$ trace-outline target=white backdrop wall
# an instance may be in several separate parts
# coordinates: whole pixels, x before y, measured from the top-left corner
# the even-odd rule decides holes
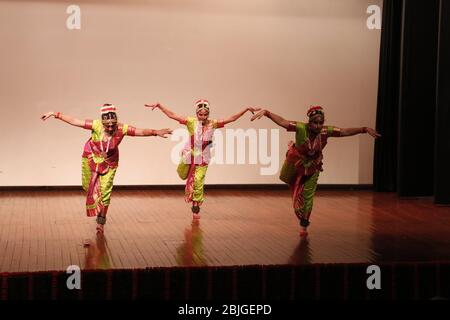
[[[142,128],[183,128],[179,124],[167,118],[160,112],[144,108],[143,104],[159,101],[182,115],[194,115],[193,102],[198,98],[210,99],[213,118],[224,118],[250,105],[262,106],[289,119],[306,121],[305,112],[310,104],[320,104],[325,108],[327,123],[342,127],[375,126],[380,36],[380,30],[369,30],[365,23],[370,15],[366,11],[369,5],[382,5],[382,0],[208,0],[54,1],[0,1],[0,115],[2,122],[0,169],[0,186],[80,185],[82,146],[89,137],[88,131],[70,126],[54,119],[43,122],[38,119],[43,112],[58,111],[83,119],[99,118],[99,107],[106,102],[115,104],[118,108],[120,121]],[[120,165],[115,185],[181,184],[170,156],[179,143],[170,139],[126,137],[120,147]],[[324,169],[319,182],[330,184],[372,184],[373,139],[366,135],[330,140],[325,152]],[[294,134],[279,130],[269,146],[280,146],[273,150],[271,165],[263,165],[259,157],[256,164],[212,164],[208,170],[207,184],[245,184],[278,183],[278,169],[282,164],[288,141],[294,138]],[[248,114],[227,128],[236,129],[277,129],[268,118],[252,123]],[[65,11],[72,3],[81,9],[81,29],[69,30],[65,25],[70,14]],[[272,166],[273,175],[261,175],[261,168]],[[257,151],[264,141],[258,140]],[[227,143],[226,132],[221,129]]]

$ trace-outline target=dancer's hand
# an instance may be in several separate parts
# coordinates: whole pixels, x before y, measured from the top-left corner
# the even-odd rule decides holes
[[[54,118],[55,114],[54,112],[49,112],[44,114],[39,118],[44,121],[53,116]]]
[[[157,104],[145,104],[145,107],[151,108],[152,110],[152,111],[156,109],[161,109],[162,105],[159,103],[155,103]]]
[[[367,126],[366,131],[369,135],[370,135],[375,138],[377,138],[381,137],[381,134],[380,134],[375,130],[371,128],[368,128]]]
[[[267,115],[268,111],[266,110],[262,110],[260,111],[251,118],[251,122],[252,121],[262,118],[262,117]]]
[[[155,130],[155,134],[160,137],[165,138],[169,138],[165,135],[171,135],[173,131],[174,130],[172,130],[168,128],[165,129]]]
[[[258,107],[249,107],[248,106],[247,111],[249,111],[253,114],[256,112],[260,111],[262,109]]]

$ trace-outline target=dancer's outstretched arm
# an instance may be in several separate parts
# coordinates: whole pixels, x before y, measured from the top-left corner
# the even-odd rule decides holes
[[[152,129],[142,129],[136,128],[134,134],[134,136],[158,136],[164,138],[169,138],[165,135],[170,135],[172,134],[172,130],[168,128],[158,130]]]
[[[155,103],[157,104],[145,104],[145,106],[151,108],[152,110],[159,109],[167,116],[170,118],[179,122],[181,122],[185,121],[186,117],[183,117],[176,114],[172,111],[168,109],[159,103]]]
[[[44,121],[51,117],[53,117],[57,119],[59,119],[71,125],[78,127],[84,128],[85,126],[86,120],[80,120],[75,118],[68,115],[63,115],[62,113],[58,112],[49,112],[47,113],[42,115],[40,119]]]
[[[360,127],[358,128],[340,128],[340,133],[339,137],[353,136],[354,135],[367,133],[368,134],[375,138],[378,138],[382,136],[375,130],[371,128],[367,127]]]
[[[256,112],[261,110],[261,108],[259,108],[249,107],[245,109],[236,114],[231,116],[228,118],[224,119],[224,124],[227,124],[235,121],[241,117],[247,112],[249,111],[253,114]]]
[[[292,123],[294,122],[292,121],[287,120],[280,116],[273,113],[268,110],[261,110],[251,118],[251,122],[252,121],[262,118],[264,116],[265,116],[270,119],[277,124],[287,130],[291,122]]]

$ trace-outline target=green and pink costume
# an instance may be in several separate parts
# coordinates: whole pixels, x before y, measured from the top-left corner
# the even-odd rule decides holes
[[[186,178],[185,197],[186,202],[195,202],[202,203],[204,200],[204,184],[206,172],[211,158],[210,150],[212,146],[212,142],[214,131],[215,129],[224,127],[224,120],[208,120],[207,125],[203,125],[196,117],[189,117],[179,123],[187,126],[190,138],[182,152],[182,165],[189,165],[188,173]]]
[[[101,120],[86,120],[84,128],[92,131],[91,138],[86,142],[82,156],[82,184],[83,188],[87,193],[86,206],[87,216],[95,216],[110,204],[110,199],[112,191],[114,177],[118,168],[119,156],[119,151],[118,147],[125,135],[135,136],[135,128],[126,124],[118,124],[117,128],[112,137],[107,138],[104,132],[104,128]]]
[[[309,219],[313,205],[313,198],[316,190],[318,178],[321,171],[323,171],[322,166],[322,160],[323,158],[322,149],[326,146],[328,137],[335,137],[340,136],[340,129],[332,126],[324,126],[319,134],[312,140],[309,137],[307,124],[299,122],[289,124],[287,131],[296,132],[295,144],[290,145],[286,155],[286,160],[281,171],[280,176],[281,180],[289,184],[292,193],[293,205],[295,213],[299,220],[301,225],[305,227],[309,226]]]

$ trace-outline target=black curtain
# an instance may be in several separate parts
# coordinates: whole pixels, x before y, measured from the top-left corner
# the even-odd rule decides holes
[[[435,171],[434,184],[435,203],[440,204],[450,204],[450,1],[446,0],[440,0],[439,34],[438,55],[436,109],[435,152]]]
[[[448,165],[450,158],[449,142],[447,138],[450,125],[448,105],[450,104],[449,62],[449,0],[385,0],[383,7],[377,114],[377,130],[384,136],[375,143],[374,174],[374,190],[379,191],[395,191],[402,197],[435,196],[435,202],[450,204],[450,188],[445,186],[450,177],[450,169]]]
[[[405,0],[403,4],[402,29],[402,44],[399,110],[398,171],[397,191],[399,195],[405,197],[432,196],[434,187],[434,152],[435,138],[434,134],[435,122],[437,55],[439,13],[439,0]]]
[[[377,102],[376,128],[378,132],[382,133],[382,138],[375,141],[374,162],[374,189],[377,191],[397,191],[397,164],[398,116],[399,84],[400,74],[401,32],[401,23],[403,0],[385,0],[383,5],[379,71],[378,97]]]

